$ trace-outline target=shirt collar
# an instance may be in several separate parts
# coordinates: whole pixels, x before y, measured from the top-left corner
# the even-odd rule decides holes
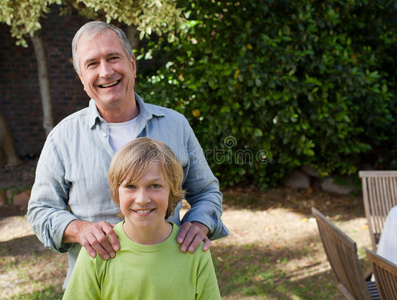
[[[151,105],[146,104],[139,95],[135,93],[135,98],[140,110],[140,115],[142,119],[148,120],[152,119],[154,116],[159,117],[164,116],[163,112],[159,106]],[[95,100],[91,99],[89,103],[89,111],[90,127],[92,130],[95,126],[97,122],[106,122],[106,120],[101,117],[95,103]]]

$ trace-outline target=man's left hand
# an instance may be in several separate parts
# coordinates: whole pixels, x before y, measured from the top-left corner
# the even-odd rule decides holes
[[[179,233],[177,237],[177,241],[181,246],[181,251],[184,252],[188,251],[192,253],[194,252],[202,241],[204,241],[203,247],[203,251],[207,251],[209,249],[211,242],[207,235],[209,231],[208,227],[203,224],[199,222],[184,222],[180,227]]]

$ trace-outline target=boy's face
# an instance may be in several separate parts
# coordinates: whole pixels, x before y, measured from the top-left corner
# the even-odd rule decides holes
[[[158,229],[165,224],[165,216],[168,206],[170,192],[159,165],[154,163],[141,178],[136,182],[132,184],[126,180],[122,182],[119,188],[119,203],[121,211],[125,217],[125,226],[133,230],[140,229]]]

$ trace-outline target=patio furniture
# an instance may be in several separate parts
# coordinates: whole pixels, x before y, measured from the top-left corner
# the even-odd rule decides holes
[[[396,265],[379,255],[368,249],[366,249],[367,256],[371,263],[377,287],[382,300],[393,300],[397,299],[397,265]]]
[[[347,299],[357,299],[361,300],[372,299],[380,299],[375,282],[365,280],[364,276],[357,253],[357,247],[355,242],[329,220],[320,212],[316,208],[312,207],[312,212],[317,222],[320,237],[327,257],[337,281],[337,287]]]
[[[373,252],[376,252],[379,241],[384,225],[386,218],[391,208],[397,205],[397,171],[359,171],[359,176],[362,180],[362,188],[365,212],[367,218]]]

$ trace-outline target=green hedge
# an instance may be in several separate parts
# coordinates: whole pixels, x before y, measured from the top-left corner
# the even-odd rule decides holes
[[[206,153],[209,163],[223,185],[252,184],[264,188],[278,184],[290,170],[309,164],[323,176],[331,174],[355,174],[365,164],[382,169],[397,169],[396,68],[397,4],[393,1],[258,1],[180,1],[189,22],[179,42],[170,45],[161,39],[158,43],[150,42],[139,57],[162,57],[166,62],[162,68],[141,75],[138,80],[138,92],[149,102],[166,106],[182,112],[190,121]]]

